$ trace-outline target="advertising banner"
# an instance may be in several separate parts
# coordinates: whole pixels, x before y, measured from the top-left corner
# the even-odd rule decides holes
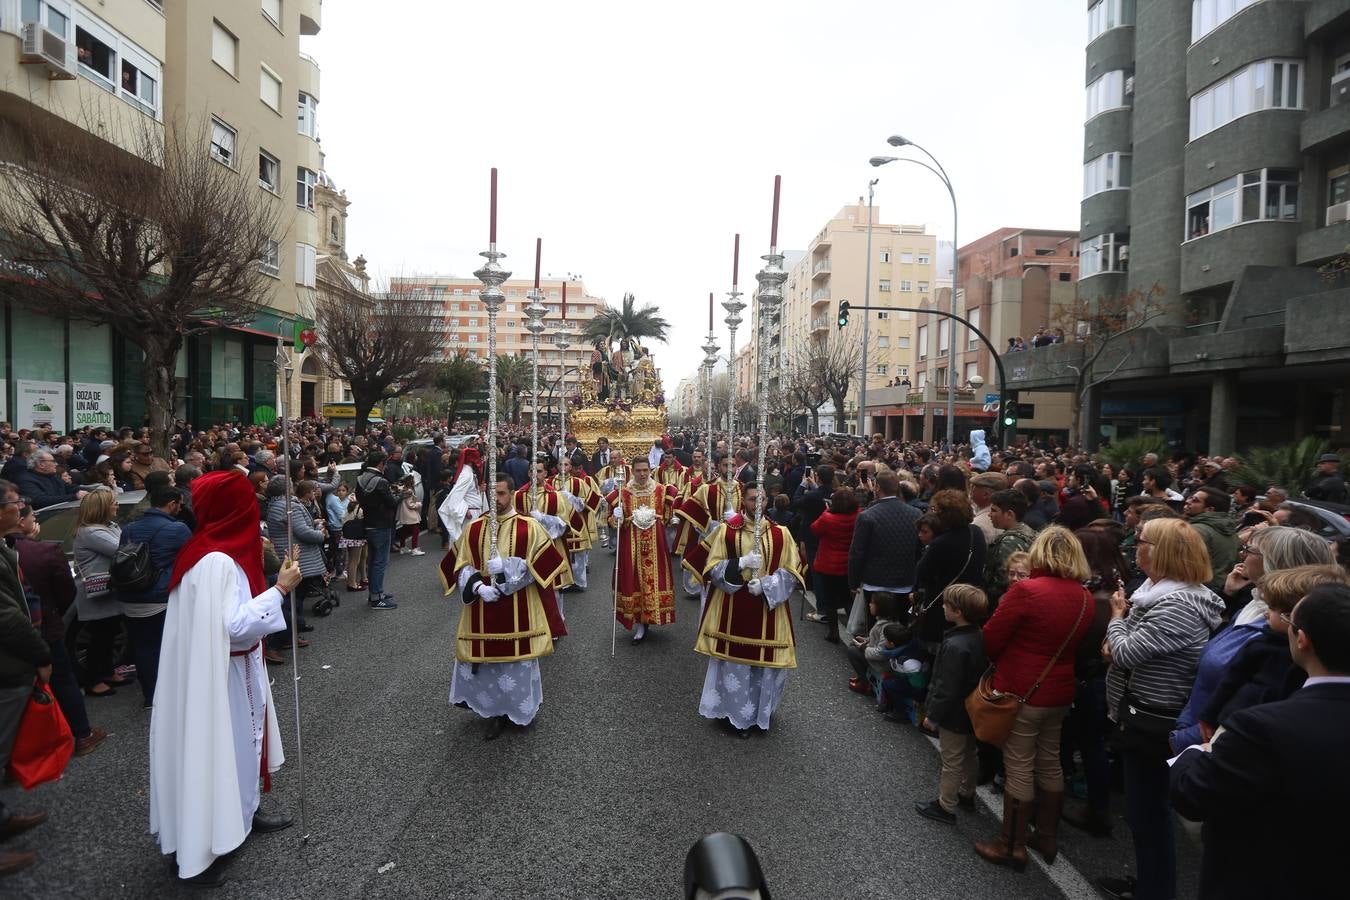
[[[111,428],[114,424],[113,398],[114,394],[113,385],[88,383],[73,383],[74,409],[73,430],[89,426],[102,426]]]
[[[22,429],[32,429],[40,427],[49,427],[59,431],[65,431],[66,385],[60,382],[17,380],[16,387],[15,427]]]

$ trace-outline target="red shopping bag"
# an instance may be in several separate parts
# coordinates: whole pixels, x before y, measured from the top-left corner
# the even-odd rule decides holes
[[[12,777],[26,789],[31,789],[41,784],[60,779],[74,751],[73,734],[48,685],[38,680],[35,684],[20,723],[11,753],[8,770]]]

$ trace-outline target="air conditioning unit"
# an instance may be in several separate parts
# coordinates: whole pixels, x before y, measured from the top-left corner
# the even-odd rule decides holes
[[[1350,201],[1330,205],[1326,210],[1326,226],[1344,223],[1350,220]]]
[[[38,23],[31,22],[23,24],[22,46],[20,62],[24,64],[45,64],[49,71],[49,78],[55,80],[67,80],[76,78],[69,56],[69,45],[63,36],[54,33]]]
[[[1129,257],[1129,244],[1121,244],[1118,249],[1117,254],[1118,260],[1123,263],[1128,261]]]
[[[1329,106],[1337,106],[1350,100],[1350,69],[1338,73],[1330,79],[1330,91]]]

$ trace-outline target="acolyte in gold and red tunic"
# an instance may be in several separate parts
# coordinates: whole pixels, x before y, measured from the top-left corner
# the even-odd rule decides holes
[[[789,602],[771,610],[763,597],[754,595],[744,586],[731,595],[709,581],[708,600],[703,612],[695,650],[709,656],[741,664],[774,668],[792,668],[796,666],[794,632]],[[690,550],[684,561],[706,578],[719,563],[749,555],[755,548],[753,523],[738,516],[733,522],[720,524],[706,540]],[[766,560],[762,573],[767,576],[785,569],[803,587],[803,566],[795,543],[787,529],[766,520],[757,550]],[[754,573],[741,572],[747,583]]]
[[[536,495],[534,510],[559,519],[567,525],[567,531],[553,542],[559,551],[566,559],[569,541],[577,538],[586,527],[584,517],[563,497],[545,484],[541,484]],[[515,510],[523,515],[530,512],[530,489],[528,485],[515,491],[513,501]],[[575,583],[569,566],[555,586],[559,589],[570,587]]]
[[[576,529],[570,529],[566,539],[568,553],[575,553],[592,549],[596,526],[594,521],[602,500],[598,490],[588,477],[582,477],[575,475],[564,477],[558,474],[546,482],[550,490],[567,492],[578,498],[584,506],[584,510],[579,513],[582,527],[577,534],[571,533]]]
[[[729,506],[734,509],[740,509],[742,488],[740,482],[717,479],[701,486],[690,494],[676,509],[676,514],[682,521],[672,552],[684,556],[701,540],[701,536],[722,517],[723,511]],[[701,581],[703,572],[695,573]]]
[[[567,561],[537,521],[511,511],[498,517],[498,554],[503,557],[518,557],[524,560],[533,580],[525,588],[490,603],[475,599],[462,611],[456,635],[456,659],[467,663],[508,662],[537,658],[552,653],[552,637],[567,633],[558,614],[553,585],[568,568]],[[485,514],[471,522],[440,563],[440,572],[447,595],[457,583],[460,570],[469,565],[486,577],[486,565],[490,551],[488,520]]]
[[[609,493],[606,498],[611,510],[621,506],[624,518],[620,527],[616,564],[617,620],[630,630],[636,623],[663,625],[674,623],[675,615],[673,578],[666,541],[666,523],[671,516],[675,493],[672,489],[649,479],[646,487],[638,488],[632,482]],[[634,519],[646,519],[650,514],[650,523],[642,528]]]

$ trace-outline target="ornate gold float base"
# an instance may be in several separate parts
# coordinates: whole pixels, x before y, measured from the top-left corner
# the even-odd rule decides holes
[[[668,432],[668,420],[665,406],[639,405],[627,409],[595,405],[577,409],[569,408],[567,422],[569,432],[575,434],[582,449],[589,454],[594,453],[599,437],[607,437],[612,451],[617,449],[626,459],[638,454],[645,455],[655,440]]]

